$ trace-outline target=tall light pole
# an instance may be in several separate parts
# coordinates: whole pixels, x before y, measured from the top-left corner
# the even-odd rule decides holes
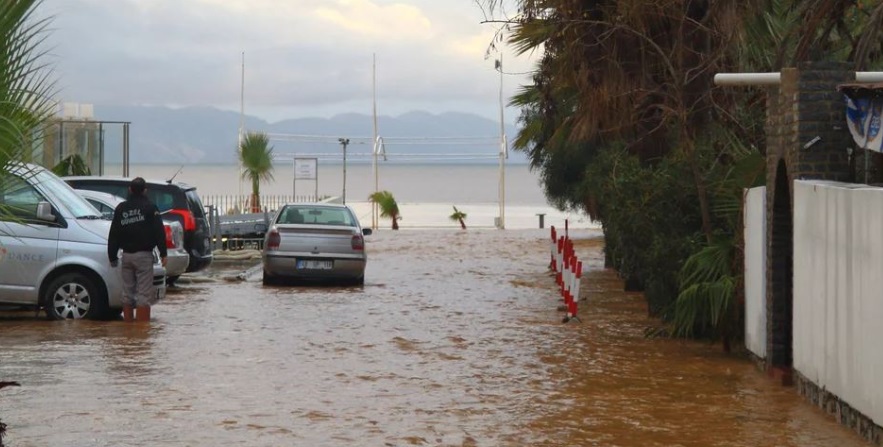
[[[376,92],[376,54],[374,54],[372,59],[372,106],[373,128],[373,136],[372,140],[373,146],[373,166],[375,193],[379,190],[377,159],[378,155],[378,126]],[[379,211],[377,202],[372,202],[372,223],[371,228],[376,230],[378,227],[378,211]]]
[[[238,169],[237,174],[237,181],[239,189],[239,198],[237,198],[237,202],[241,199],[242,193],[242,171],[243,169],[241,156],[240,154],[242,143],[244,136],[244,107],[245,61],[244,50],[241,54],[241,81],[240,104],[240,111],[237,148]]]
[[[505,134],[504,113],[503,76],[503,56],[501,51],[500,57],[495,63],[496,68],[499,70],[500,76],[499,102],[500,112],[500,145],[499,160],[500,164],[499,169],[499,220],[498,229],[505,229],[505,160],[508,154],[507,142]]]
[[[343,150],[343,186],[342,201],[345,206],[346,203],[346,150],[347,146],[351,141],[347,138],[339,138],[339,141],[342,146]]]

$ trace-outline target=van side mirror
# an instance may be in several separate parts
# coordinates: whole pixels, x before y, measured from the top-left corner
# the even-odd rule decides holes
[[[368,236],[372,235],[373,231],[371,228],[363,228],[362,231],[363,235]]]
[[[54,222],[57,220],[56,216],[52,212],[52,208],[51,204],[45,201],[42,201],[37,204],[36,213],[36,217],[37,219],[49,222]]]

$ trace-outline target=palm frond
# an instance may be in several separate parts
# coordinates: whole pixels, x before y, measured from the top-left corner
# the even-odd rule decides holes
[[[41,0],[8,0],[0,3],[0,167],[13,163],[30,161],[34,149],[43,138],[43,132],[54,111],[56,88],[48,58],[48,50],[43,48],[48,34],[51,17],[36,18],[34,12]],[[0,169],[0,182],[7,175],[4,169]],[[7,215],[9,210],[0,205],[0,213]]]
[[[735,294],[735,279],[731,277],[722,277],[715,281],[706,283],[694,284],[685,289],[680,293],[676,302],[676,308],[672,324],[672,335],[678,337],[693,337],[699,329],[716,329],[721,323],[723,317],[729,310],[733,303],[733,298]]]
[[[379,204],[381,215],[383,217],[396,218],[400,218],[398,206],[394,196],[388,191],[383,191],[372,193],[369,197],[370,201]]]
[[[734,248],[733,240],[728,238],[720,238],[689,257],[682,267],[680,276],[681,290],[674,304],[674,314],[671,331],[674,336],[689,337],[693,336],[697,329],[708,330],[716,330],[722,322],[722,316],[728,313],[732,306],[737,282],[731,268]]]
[[[458,210],[456,206],[453,206],[454,212],[449,217],[450,221],[458,222],[462,219],[466,219],[467,215],[467,214],[459,210]]]
[[[52,168],[52,172],[59,176],[87,176],[92,175],[91,170],[79,154],[72,154],[63,159],[59,164]]]
[[[865,28],[862,32],[856,45],[855,68],[860,71],[868,69],[875,62],[879,62],[883,57],[883,25],[883,3],[879,3],[869,14],[867,24]]]

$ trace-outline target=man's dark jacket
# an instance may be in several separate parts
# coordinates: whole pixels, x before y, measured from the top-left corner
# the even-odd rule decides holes
[[[133,194],[125,201],[121,203],[116,207],[110,230],[108,241],[108,258],[112,263],[118,260],[118,252],[121,248],[125,253],[133,253],[145,251],[152,251],[154,247],[158,247],[161,257],[167,257],[164,225],[158,209],[146,196]]]

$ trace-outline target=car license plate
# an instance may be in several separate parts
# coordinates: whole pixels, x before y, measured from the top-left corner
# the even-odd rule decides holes
[[[332,269],[333,263],[329,260],[297,260],[296,265],[296,269],[326,270]]]

